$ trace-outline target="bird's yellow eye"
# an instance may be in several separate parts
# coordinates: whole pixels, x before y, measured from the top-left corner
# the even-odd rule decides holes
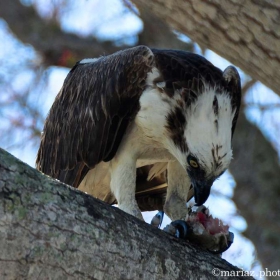
[[[189,162],[190,165],[194,168],[198,168],[199,165],[198,164],[196,161],[191,159]]]

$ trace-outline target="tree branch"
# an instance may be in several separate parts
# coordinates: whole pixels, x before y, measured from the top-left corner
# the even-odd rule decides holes
[[[248,224],[245,234],[255,245],[260,260],[263,266],[269,268],[271,271],[279,269],[280,257],[279,253],[280,249],[280,244],[279,240],[280,232],[280,222],[279,217],[280,209],[279,198],[280,200],[279,181],[280,168],[277,153],[268,141],[256,126],[248,122],[242,112],[239,118],[234,137],[233,142],[234,159],[230,165],[230,169],[236,182],[233,200],[236,204],[241,214],[246,220]]]
[[[243,1],[226,0],[222,1],[216,0],[211,1],[199,0],[179,0],[175,1],[161,0],[148,1],[142,0],[134,0],[133,2],[138,5],[144,5],[157,16],[162,19],[174,29],[188,36],[203,47],[211,49],[238,66],[255,79],[259,80],[277,93],[280,94],[280,60],[280,30],[279,26],[280,10],[280,4],[276,1],[257,1],[253,0]]]
[[[0,15],[7,23],[12,31],[18,39],[24,43],[32,45],[41,55],[46,66],[57,65],[68,67],[72,67],[76,61],[86,57],[97,57],[103,54],[112,53],[124,48],[124,46],[120,47],[115,46],[112,42],[102,42],[92,37],[83,38],[74,34],[64,32],[56,22],[52,21],[46,21],[39,16],[33,6],[24,6],[17,0],[9,1],[9,5],[5,0],[0,0]]]
[[[35,49],[42,56],[45,66],[58,65],[60,66],[71,67],[79,60],[86,57],[97,57],[101,55],[113,53],[128,46],[117,47],[114,42],[108,41],[100,41],[93,37],[81,37],[75,34],[64,32],[56,21],[52,20],[46,20],[41,18],[33,6],[24,6],[17,0],[10,1],[8,6],[4,0],[0,0],[0,16],[8,23],[9,27],[18,39],[24,43],[32,45]],[[140,34],[138,44],[143,44],[152,47],[159,47],[183,49],[188,50],[192,50],[192,44],[188,44],[181,41],[175,35],[169,28],[163,20],[155,17],[150,11],[145,9],[145,6],[140,9],[144,24],[146,26]]]
[[[162,48],[179,49],[187,51],[193,51],[193,43],[186,43],[178,39],[176,35],[170,28],[163,19],[157,17],[144,5],[138,5],[139,12],[144,25],[143,31],[139,35],[139,39],[138,44],[148,45],[149,47],[158,48]]]
[[[221,270],[235,272],[239,270],[222,259],[188,243],[178,240],[159,230],[135,218],[88,195],[43,175],[16,159],[0,148],[0,244],[1,250],[0,255],[1,279],[86,279],[203,279],[232,279],[232,277],[216,277],[212,275],[212,269],[217,268]],[[250,277],[235,277],[235,279],[253,279]]]

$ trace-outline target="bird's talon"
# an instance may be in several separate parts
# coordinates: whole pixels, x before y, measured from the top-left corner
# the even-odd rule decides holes
[[[227,239],[227,246],[216,251],[209,250],[211,253],[216,254],[221,254],[228,250],[232,244],[234,240],[234,235],[233,233],[229,231]]]
[[[186,238],[187,238],[188,229],[188,225],[187,224],[184,220],[177,220],[172,222],[171,223],[171,224],[176,230],[175,236],[179,238],[185,239]]]

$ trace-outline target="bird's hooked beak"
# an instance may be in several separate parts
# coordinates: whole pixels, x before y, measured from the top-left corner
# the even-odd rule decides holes
[[[213,183],[213,181],[200,181],[192,180],[192,184],[194,188],[194,192],[195,202],[197,206],[199,206],[205,203],[208,198],[210,194],[211,187]]]

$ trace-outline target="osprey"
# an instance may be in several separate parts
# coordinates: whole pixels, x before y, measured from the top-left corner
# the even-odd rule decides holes
[[[240,77],[236,69],[230,65],[223,72],[201,56],[186,51],[151,49],[145,46],[139,46],[95,59],[84,59],[77,63],[69,73],[51,108],[45,123],[36,162],[37,169],[65,183],[78,188],[109,203],[117,202],[120,209],[141,219],[142,215],[136,200],[135,194],[140,193],[140,185],[146,184],[145,190],[148,198],[151,181],[156,180],[151,189],[158,183],[168,182],[163,210],[173,220],[184,219],[187,213],[186,201],[194,194],[196,205],[202,205],[208,198],[212,184],[228,167],[232,158],[232,138],[238,115],[241,97]]]

